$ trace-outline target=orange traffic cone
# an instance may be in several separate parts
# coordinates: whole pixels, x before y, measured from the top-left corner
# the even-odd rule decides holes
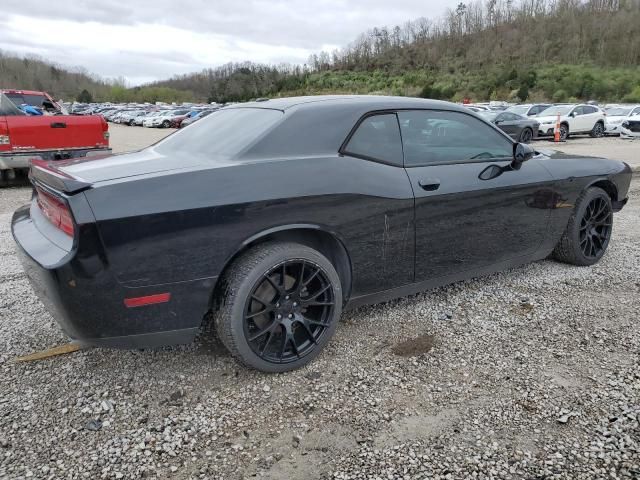
[[[561,139],[560,130],[560,114],[557,115],[557,120],[556,125],[554,131],[554,139],[555,143],[560,143]]]

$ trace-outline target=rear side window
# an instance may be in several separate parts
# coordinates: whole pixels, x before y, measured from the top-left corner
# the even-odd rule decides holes
[[[344,149],[345,154],[402,166],[403,162],[402,142],[396,114],[378,114],[366,118],[362,121]]]
[[[490,160],[511,158],[513,153],[513,143],[487,124],[470,115],[458,112],[421,110],[399,112],[398,117],[400,124],[404,149],[405,167],[444,163],[461,163],[485,159]]]
[[[189,128],[178,131],[157,144],[154,149],[163,154],[172,153],[193,153],[209,155],[213,157],[234,157],[249,147],[272,127],[283,118],[283,112],[279,110],[254,108],[234,108],[226,110],[220,110],[195,123]]]
[[[7,97],[11,99],[16,105],[21,105],[25,104],[36,107],[42,107],[44,102],[48,99],[42,95],[34,95],[26,94],[10,93],[6,93]]]
[[[500,115],[497,119],[503,121],[516,121],[520,119],[521,117],[517,115],[510,113],[507,112]]]

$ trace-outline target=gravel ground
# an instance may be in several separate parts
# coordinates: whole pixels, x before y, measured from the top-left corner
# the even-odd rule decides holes
[[[67,339],[33,294],[15,256],[9,226],[11,212],[29,196],[28,188],[0,189],[0,478],[76,478],[101,479],[158,478],[385,479],[442,478],[567,479],[640,478],[640,324],[637,311],[640,292],[640,185],[634,180],[631,202],[615,219],[614,238],[602,263],[587,269],[547,261],[347,313],[333,341],[319,359],[301,371],[278,375],[265,375],[238,367],[220,345],[206,337],[187,347],[147,351],[116,351],[92,349],[33,363],[13,363],[14,357],[65,343]],[[113,128],[114,143],[124,130]],[[142,137],[145,129],[129,129]]]

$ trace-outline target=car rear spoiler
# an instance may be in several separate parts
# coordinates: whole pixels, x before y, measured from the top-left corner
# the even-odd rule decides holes
[[[57,169],[45,160],[35,159],[31,161],[29,176],[32,181],[37,181],[49,186],[61,192],[69,194],[78,193],[91,187],[90,183],[81,180],[68,175]]]

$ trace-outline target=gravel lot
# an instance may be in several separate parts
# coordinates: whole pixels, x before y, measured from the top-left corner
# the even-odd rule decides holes
[[[640,325],[638,312],[640,289],[640,185],[633,182],[630,204],[615,218],[614,237],[604,261],[592,268],[579,268],[546,261],[476,280],[468,281],[393,302],[349,312],[323,356],[303,370],[281,375],[266,375],[239,368],[217,343],[205,338],[188,347],[129,352],[92,349],[33,363],[14,363],[14,357],[63,344],[67,340],[33,294],[15,256],[9,225],[12,210],[30,197],[28,188],[0,189],[0,479],[37,478],[262,478],[283,479],[536,478],[593,479],[640,478]],[[168,131],[112,126],[115,150],[141,147]],[[562,147],[592,149],[640,159],[640,144],[619,143],[619,139],[577,140]]]

